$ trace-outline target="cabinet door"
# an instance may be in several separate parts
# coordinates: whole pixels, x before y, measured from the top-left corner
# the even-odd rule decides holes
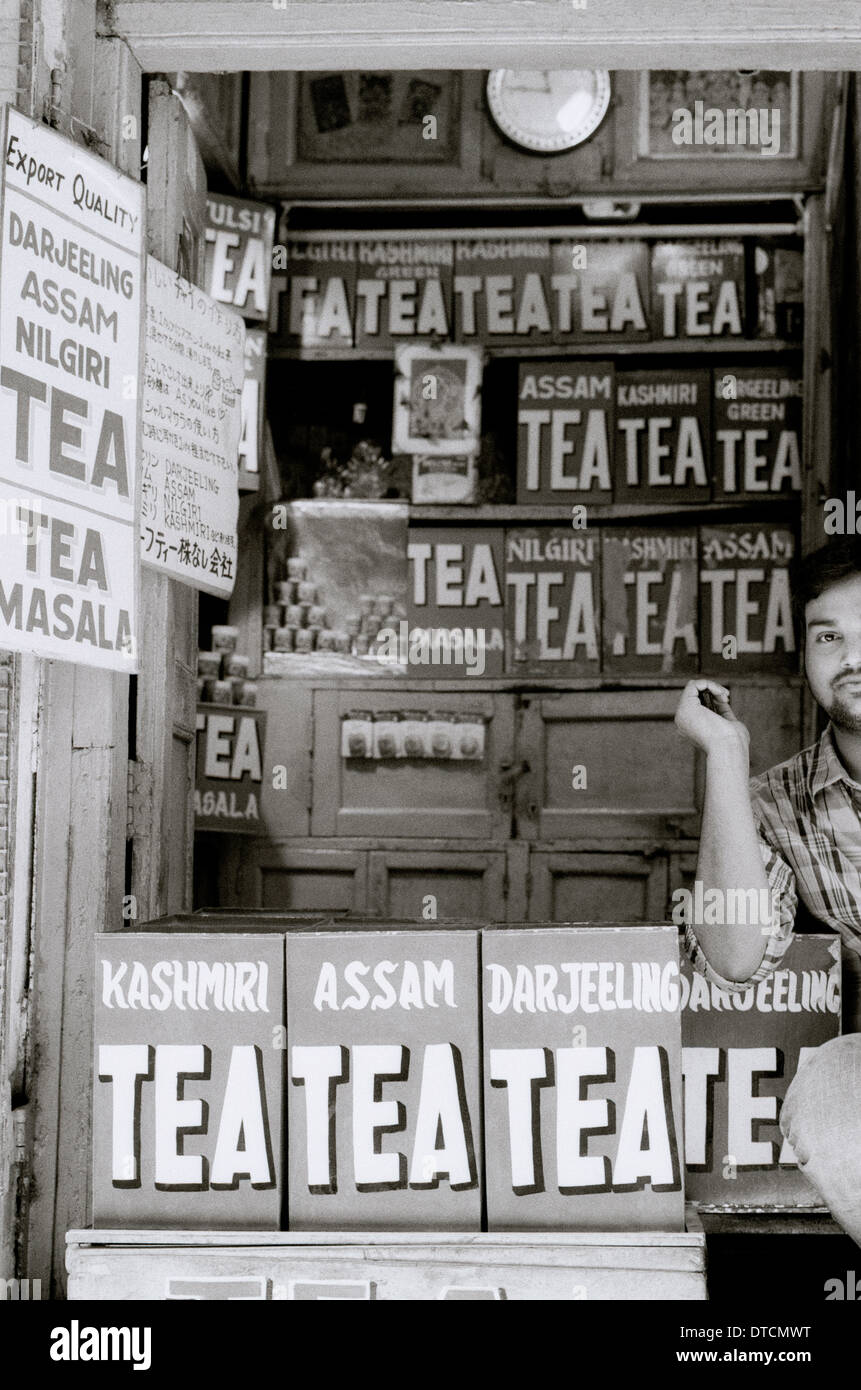
[[[486,751],[483,761],[416,759],[346,759],[341,756],[341,720],[350,710],[402,710],[463,712],[464,692],[440,693],[426,690],[366,690],[324,690],[315,692],[314,712],[312,836],[344,836],[503,839],[509,837],[511,809],[499,766],[511,762],[513,746],[513,699],[509,696],[469,694],[469,708],[485,718]]]
[[[516,803],[517,836],[531,840],[613,840],[649,837],[669,838],[697,834],[697,773],[694,747],[680,736],[673,723],[680,691],[651,689],[620,692],[583,692],[523,697],[519,724],[518,763],[529,767],[519,781]]]
[[[665,856],[642,853],[582,853],[533,851],[530,858],[529,922],[627,922],[653,923],[665,920],[667,865]]]
[[[367,853],[361,850],[323,849],[298,849],[269,842],[260,842],[254,849],[243,874],[243,906],[269,910],[319,912],[344,910],[360,914],[366,912],[367,890]]]
[[[503,850],[475,853],[443,850],[434,852],[390,851],[371,852],[369,858],[369,911],[389,919],[423,924],[425,902],[429,895],[434,898],[435,920],[450,919],[484,922],[505,920],[505,855]]]

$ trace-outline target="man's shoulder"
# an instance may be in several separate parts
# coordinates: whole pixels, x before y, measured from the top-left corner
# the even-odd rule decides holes
[[[757,775],[750,778],[749,789],[752,798],[762,803],[790,803],[799,806],[810,798],[809,779],[812,766],[820,754],[821,738],[793,756]]]

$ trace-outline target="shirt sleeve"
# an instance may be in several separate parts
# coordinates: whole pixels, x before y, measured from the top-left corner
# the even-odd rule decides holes
[[[731,981],[720,976],[709,963],[696,935],[688,911],[686,918],[684,937],[685,947],[694,969],[705,977],[709,983],[729,992],[743,992],[771,974],[782,959],[792,940],[798,900],[794,874],[791,868],[772,845],[765,839],[760,824],[760,850],[767,876],[772,914],[770,923],[760,928],[767,939],[766,948],[760,965],[752,975],[743,981]]]

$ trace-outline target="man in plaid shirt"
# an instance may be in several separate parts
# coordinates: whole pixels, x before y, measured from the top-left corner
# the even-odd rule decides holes
[[[846,948],[861,954],[861,536],[832,540],[800,563],[793,595],[809,690],[830,721],[817,743],[749,782],[749,732],[731,711],[729,690],[715,682],[699,678],[685,686],[676,715],[677,728],[707,755],[706,779],[697,874],[706,900],[709,890],[757,890],[757,900],[770,890],[779,910],[772,925],[687,923],[686,944],[695,968],[723,989],[744,990],[773,971],[790,944],[799,897],[814,918],[839,933]],[[819,1048],[801,1067],[789,1087],[779,1123],[802,1168],[847,1233],[861,1245],[861,1033],[842,1035]]]

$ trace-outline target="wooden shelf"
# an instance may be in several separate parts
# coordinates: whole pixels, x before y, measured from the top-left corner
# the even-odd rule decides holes
[[[694,352],[697,357],[720,354],[772,354],[776,352],[802,353],[802,343],[776,339],[713,339],[703,340],[680,339],[671,341],[649,340],[635,342],[613,340],[594,343],[548,344],[482,344],[488,358],[542,358],[550,360],[616,356],[682,356]],[[272,359],[311,361],[394,361],[394,347],[306,346],[280,346],[270,340],[267,356]],[[420,339],[405,339],[405,342],[420,342]]]
[[[777,495],[760,499],[702,502],[632,503],[585,503],[589,521],[621,521],[635,519],[657,520],[666,518],[678,525],[680,519],[705,514],[712,516],[743,511],[746,522],[750,525],[750,510],[764,503],[769,511],[781,507],[787,512],[800,507],[800,497],[796,495]],[[518,504],[409,504],[409,521],[432,522],[473,522],[499,525],[510,521],[519,523],[560,521],[570,525],[572,502],[556,505]]]

